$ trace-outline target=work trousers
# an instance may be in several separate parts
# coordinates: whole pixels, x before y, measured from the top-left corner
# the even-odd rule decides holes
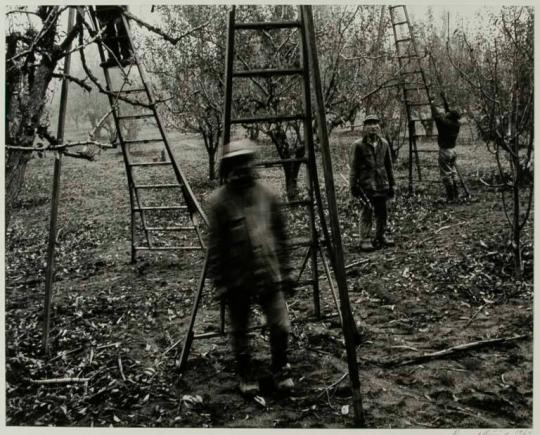
[[[360,223],[359,227],[361,240],[366,241],[371,240],[371,235],[373,223],[373,219],[375,218],[375,240],[382,240],[384,234],[386,230],[388,214],[387,209],[387,197],[383,195],[378,196],[368,195],[369,203],[362,203],[360,215]]]
[[[441,178],[444,185],[447,190],[451,188],[457,184],[458,178],[456,166],[456,162],[457,156],[454,148],[439,148],[439,156],[438,160]]]
[[[277,372],[287,364],[287,343],[291,328],[288,312],[284,296],[281,291],[270,291],[257,298],[258,303],[263,311],[270,334],[270,344],[272,359],[271,371]],[[244,377],[249,369],[250,353],[247,332],[252,302],[249,291],[244,292],[240,290],[231,294],[227,301],[231,324],[231,342],[236,361],[239,374]]]

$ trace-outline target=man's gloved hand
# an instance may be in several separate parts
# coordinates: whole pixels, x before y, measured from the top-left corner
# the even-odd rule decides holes
[[[394,198],[395,194],[394,188],[392,187],[391,186],[388,190],[388,198]]]
[[[285,277],[281,282],[281,289],[285,295],[285,296],[290,297],[294,296],[296,289],[296,284],[295,280],[290,277]]]

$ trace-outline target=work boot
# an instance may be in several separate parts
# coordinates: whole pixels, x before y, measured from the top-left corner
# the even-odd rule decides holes
[[[259,394],[259,386],[258,381],[253,380],[245,377],[240,377],[240,382],[239,380],[238,388],[241,394],[248,396],[253,396]]]
[[[258,381],[254,380],[253,371],[251,363],[251,358],[249,353],[243,352],[236,355],[236,362],[237,366],[236,370],[240,380],[239,381],[238,388],[242,394],[247,395],[255,395],[259,393],[259,388]]]
[[[118,63],[115,58],[109,57],[107,60],[101,63],[100,64],[101,67],[106,68],[116,67],[120,65]]]
[[[124,58],[120,60],[120,64],[125,67],[131,64],[135,64],[135,58],[131,56]]]
[[[453,203],[454,201],[454,190],[452,185],[445,185],[446,197],[447,204],[448,203]]]
[[[460,198],[459,197],[459,189],[456,183],[454,182],[452,186],[452,188],[453,198],[454,202],[458,202]]]
[[[274,386],[275,389],[280,392],[290,392],[294,387],[294,382],[290,375],[290,366],[288,363],[287,365],[276,371],[272,374]]]
[[[360,243],[360,250],[364,251],[365,252],[370,252],[375,250],[375,248],[372,241],[370,240],[362,240]]]
[[[380,239],[380,244],[381,242],[382,246],[388,246],[390,247],[395,246],[395,242],[391,237],[383,235]]]

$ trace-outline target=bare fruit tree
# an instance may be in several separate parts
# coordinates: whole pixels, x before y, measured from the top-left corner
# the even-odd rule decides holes
[[[95,68],[85,54],[88,48],[100,41],[101,35],[94,30],[84,7],[78,7],[75,25],[67,33],[65,29],[68,6],[10,7],[6,14],[6,125],[5,131],[6,173],[5,178],[6,188],[5,215],[7,227],[23,183],[27,164],[36,149],[42,151],[53,150],[75,157],[92,159],[94,155],[83,152],[71,153],[67,151],[72,144],[59,144],[53,133],[49,130],[50,122],[51,94],[55,88],[57,79],[66,80],[82,88],[87,92],[107,94],[103,81],[97,78]],[[93,132],[89,132],[88,142],[76,142],[77,146],[89,145],[103,147],[107,145],[94,141],[99,129],[108,122],[112,126],[105,116],[108,112],[103,107],[92,124]],[[82,66],[82,77],[64,73],[61,60],[69,53],[79,53]],[[191,33],[200,29],[191,29],[177,36],[173,33],[167,33],[136,18],[136,23],[159,36],[170,43],[175,44]],[[137,105],[136,101],[120,97],[127,102]],[[36,144],[40,139],[46,142],[47,146]],[[115,135],[110,134],[109,139],[113,140]],[[136,134],[135,130],[127,133]]]
[[[450,56],[454,66],[468,85],[469,91],[474,95],[476,102],[476,112],[481,135],[492,147],[492,152],[497,162],[498,174],[498,186],[500,190],[502,203],[511,231],[511,241],[516,277],[520,278],[523,272],[522,251],[522,232],[531,212],[534,191],[533,186],[534,102],[534,12],[532,7],[502,7],[500,14],[490,16],[490,26],[497,31],[488,36],[477,35],[476,39],[469,40],[463,32],[460,36],[468,52],[467,61],[463,58],[459,61]]]

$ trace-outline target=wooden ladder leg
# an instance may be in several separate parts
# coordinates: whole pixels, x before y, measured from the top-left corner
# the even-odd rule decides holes
[[[330,270],[323,251],[321,246],[319,246],[319,251],[324,270],[328,281],[334,302],[340,319],[340,323],[343,328],[343,318],[338,300],[334,282],[331,275]]]
[[[208,253],[207,251],[205,258],[203,267],[200,278],[196,297],[193,305],[192,312],[189,324],[181,354],[179,362],[179,370],[181,373],[184,369],[187,362],[193,339],[194,333],[193,331],[198,310],[202,296],[208,267]]]

